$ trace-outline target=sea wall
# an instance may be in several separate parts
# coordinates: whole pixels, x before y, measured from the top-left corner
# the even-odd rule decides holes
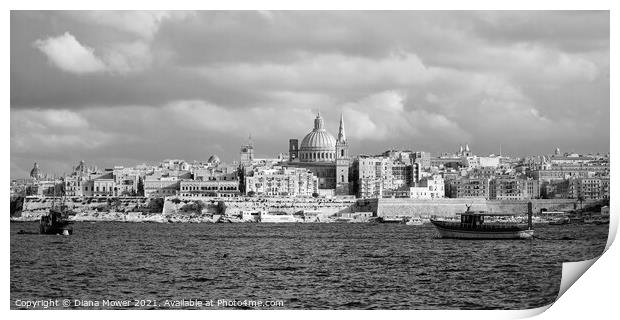
[[[313,211],[325,216],[336,215],[344,215],[354,212],[371,212],[376,216],[411,216],[426,215],[451,216],[464,211],[469,204],[472,210],[521,214],[527,212],[528,202],[532,202],[534,214],[542,211],[567,211],[582,207],[580,203],[572,199],[493,200],[486,200],[482,198],[458,199],[447,198],[427,200],[400,198],[396,199],[310,198],[272,198],[254,197],[224,198],[209,197],[187,198],[176,197],[158,198],[132,197],[122,198],[92,197],[73,197],[65,199],[65,205],[76,213],[71,219],[77,221],[186,222],[214,222],[223,214],[230,216],[239,214],[243,211],[278,211],[292,214],[302,211]],[[11,215],[11,221],[35,221],[48,212],[55,199],[48,197],[28,197],[24,199],[22,213]],[[584,201],[583,206],[588,207],[601,201]]]
[[[329,215],[365,211],[373,211],[373,206],[364,202],[357,205],[358,200],[350,198],[333,198],[329,199],[321,198],[280,198],[272,197],[268,198],[258,197],[220,198],[213,197],[167,197],[164,202],[163,215],[169,215],[200,210],[202,214],[222,214],[222,205],[219,205],[220,201],[225,205],[225,215],[237,215],[244,211],[272,211],[285,212],[291,214],[305,210],[318,211],[323,215]]]
[[[64,204],[68,209],[76,213],[72,219],[78,221],[149,221],[153,220],[157,221],[162,220],[153,216],[161,213],[163,205],[163,199],[151,199],[143,197],[69,197],[65,199]],[[12,215],[10,220],[19,221],[34,221],[39,220],[41,216],[47,214],[54,203],[57,205],[62,201],[59,197],[26,197],[23,202],[21,213]]]
[[[542,199],[520,200],[486,200],[483,198],[445,198],[429,200],[400,198],[394,199],[389,198],[387,199],[378,199],[377,212],[377,216],[403,216],[426,215],[451,216],[466,210],[466,205],[471,205],[471,210],[480,210],[497,213],[505,213],[522,214],[527,212],[528,208],[528,203],[532,202],[533,207],[532,210],[534,214],[538,213],[543,209],[547,209],[544,211],[568,211],[578,208],[582,205],[574,199]],[[584,201],[582,206],[586,207],[595,204],[599,201]]]

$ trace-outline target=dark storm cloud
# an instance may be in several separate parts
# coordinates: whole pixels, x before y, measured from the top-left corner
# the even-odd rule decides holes
[[[166,158],[205,159],[213,153],[230,162],[237,158],[238,147],[252,132],[259,156],[273,156],[286,151],[288,137],[301,138],[311,128],[313,115],[319,108],[327,121],[328,129],[334,134],[341,111],[344,115],[353,153],[375,153],[390,148],[421,149],[436,152],[451,150],[460,143],[468,143],[480,154],[497,152],[498,146],[516,155],[546,152],[558,147],[584,152],[609,151],[609,12],[494,11],[474,12],[429,11],[413,12],[332,11],[320,12],[278,11],[139,12],[26,12],[11,12],[11,176],[24,175],[35,160],[50,169],[67,170],[80,159],[106,166],[157,161]]]

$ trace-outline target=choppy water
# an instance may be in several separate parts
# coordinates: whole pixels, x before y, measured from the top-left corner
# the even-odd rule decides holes
[[[99,223],[75,223],[73,236],[51,236],[32,234],[16,234],[20,230],[37,232],[38,223],[11,223],[10,248],[10,296],[12,309],[16,309],[15,300],[57,299],[84,300],[152,299],[161,304],[164,300],[183,299],[282,300],[285,309],[517,309],[539,307],[553,302],[558,293],[561,277],[561,262],[590,259],[603,253],[609,226],[577,225],[553,226],[542,225],[536,227],[537,236],[553,240],[516,240],[476,241],[439,239],[433,225],[415,226],[381,224],[187,224]]]

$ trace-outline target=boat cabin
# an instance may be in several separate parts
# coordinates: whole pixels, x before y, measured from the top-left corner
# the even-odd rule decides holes
[[[461,225],[465,226],[466,227],[475,228],[482,225],[484,222],[484,215],[480,214],[469,213],[467,214],[462,214],[461,217]]]

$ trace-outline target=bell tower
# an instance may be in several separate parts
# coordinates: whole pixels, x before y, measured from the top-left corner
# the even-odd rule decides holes
[[[341,114],[339,129],[336,145],[336,195],[350,195],[349,184],[349,170],[350,162],[348,144],[345,132],[343,115]]]

